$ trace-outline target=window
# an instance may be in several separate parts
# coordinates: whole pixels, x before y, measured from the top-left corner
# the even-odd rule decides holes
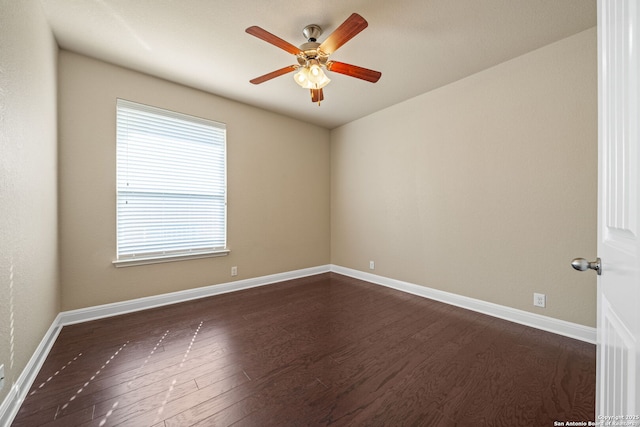
[[[169,261],[179,259],[223,255],[228,253],[226,246],[226,128],[224,124],[118,99],[117,104],[117,259],[113,264],[120,266]]]

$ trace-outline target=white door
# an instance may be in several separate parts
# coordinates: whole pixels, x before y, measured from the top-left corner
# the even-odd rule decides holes
[[[640,426],[640,308],[640,127],[640,71],[639,63],[640,37],[640,0],[598,0],[599,144],[598,254],[602,261],[602,272],[598,279],[598,317],[596,421],[613,420],[607,417],[620,417],[612,425],[629,425]],[[628,424],[616,424],[624,421]]]

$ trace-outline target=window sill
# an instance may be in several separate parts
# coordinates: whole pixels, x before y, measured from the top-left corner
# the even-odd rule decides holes
[[[227,256],[231,251],[227,249],[222,250],[190,254],[161,256],[143,257],[131,258],[112,261],[113,265],[118,268],[142,265],[163,263],[196,259],[205,258]]]

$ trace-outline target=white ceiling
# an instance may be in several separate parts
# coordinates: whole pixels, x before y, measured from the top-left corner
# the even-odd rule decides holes
[[[316,124],[330,129],[462,78],[596,25],[596,0],[243,0],[40,0],[58,43],[62,48]],[[249,83],[250,79],[297,62],[294,56],[246,33],[246,27],[257,25],[297,46],[306,42],[301,30],[308,24],[319,24],[325,31],[318,41],[322,41],[354,11],[368,20],[369,26],[332,55],[331,59],[380,71],[383,77],[375,84],[329,72],[332,82],[324,89],[325,99],[320,106],[311,102],[308,91],[296,85],[290,73],[259,85]]]

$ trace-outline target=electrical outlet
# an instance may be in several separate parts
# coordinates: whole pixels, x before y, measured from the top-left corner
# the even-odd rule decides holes
[[[238,274],[237,266],[233,266],[232,268],[231,266],[231,276],[237,276]]]
[[[535,306],[542,307],[542,308],[546,307],[546,294],[534,293],[533,304]]]
[[[0,365],[0,389],[1,391],[4,386],[5,375],[4,370],[4,365]]]
[[[375,268],[375,262],[373,261],[369,261],[369,269],[374,270]]]

